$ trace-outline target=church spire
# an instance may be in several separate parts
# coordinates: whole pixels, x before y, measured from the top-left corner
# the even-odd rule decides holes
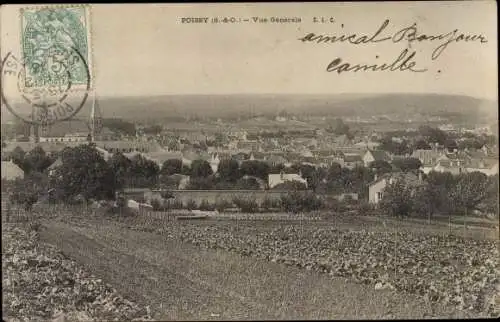
[[[98,102],[97,95],[95,91],[94,90],[93,100],[91,109],[90,114],[89,126],[90,132],[90,141],[93,142],[95,141],[95,136],[101,131],[102,127],[102,117]]]

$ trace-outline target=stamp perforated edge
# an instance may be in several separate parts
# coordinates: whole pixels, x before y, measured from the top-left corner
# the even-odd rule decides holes
[[[94,46],[92,37],[93,33],[92,18],[92,5],[88,4],[51,4],[49,5],[36,5],[24,6],[21,8],[19,10],[18,18],[20,26],[20,31],[19,39],[22,40],[23,25],[22,16],[24,10],[32,10],[66,8],[83,8],[87,13],[86,17],[87,23],[87,42],[89,45],[87,50],[89,50],[87,59],[90,61],[87,64],[90,74],[90,91],[95,91],[95,79],[94,56]],[[86,91],[86,89],[75,88],[71,88],[68,92],[77,92]],[[24,60],[21,47],[20,58]]]

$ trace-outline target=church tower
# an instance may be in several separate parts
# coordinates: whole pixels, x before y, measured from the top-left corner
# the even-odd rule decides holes
[[[90,142],[94,142],[96,138],[96,135],[99,134],[102,128],[102,116],[97,97],[96,93],[94,92],[93,100],[89,119],[89,129],[90,131],[89,136],[89,140]]]

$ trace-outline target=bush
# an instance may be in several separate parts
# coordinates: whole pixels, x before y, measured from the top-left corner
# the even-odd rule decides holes
[[[121,194],[119,194],[116,200],[117,207],[120,208],[125,208],[127,204],[127,201],[125,197]]]
[[[164,208],[161,201],[158,199],[152,199],[151,201],[151,205],[153,208],[153,210],[158,211],[165,210],[162,208]]]
[[[197,205],[195,200],[191,199],[186,203],[186,207],[189,211],[190,210],[196,209]]]
[[[181,209],[183,208],[183,204],[181,200],[173,199],[168,199],[170,200],[166,200],[165,204],[168,209]]]
[[[232,207],[232,202],[229,201],[224,199],[220,199],[216,201],[215,208],[218,212],[223,212],[228,208]]]
[[[295,213],[302,212],[307,212],[311,211],[318,210],[323,207],[324,203],[320,198],[313,193],[309,192],[303,192],[295,191],[288,194],[281,196],[281,204],[284,211]]]
[[[328,198],[328,199],[324,201],[323,208],[326,210],[332,211],[336,213],[341,213],[346,211],[347,209],[347,203],[345,203],[335,198]]]
[[[201,203],[200,202],[199,210],[206,211],[214,211],[215,209],[215,205],[211,203],[207,200],[203,199]]]
[[[372,215],[376,215],[378,214],[375,205],[372,204],[366,201],[364,201],[359,204],[358,209],[360,215],[368,215],[368,216]]]
[[[267,196],[266,196],[262,202],[261,205],[262,210],[265,211],[269,211],[276,208],[280,208],[281,207],[281,203],[280,200],[274,199]]]
[[[259,207],[257,202],[256,201],[255,197],[245,197],[247,198],[241,197],[236,197],[233,199],[233,203],[239,208],[241,212],[248,213],[256,213]]]

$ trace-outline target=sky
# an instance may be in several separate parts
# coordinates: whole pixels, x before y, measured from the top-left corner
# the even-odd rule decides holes
[[[461,94],[497,100],[497,32],[496,1],[474,1],[469,2],[324,3],[226,4],[116,4],[92,5],[87,23],[89,28],[88,37],[92,46],[91,65],[95,89],[101,96],[128,96],[178,94],[289,93],[312,94],[411,92]],[[429,69],[426,73],[398,72],[359,72],[327,73],[326,68],[331,61],[339,57],[344,61],[354,63],[390,63],[408,46],[405,42],[356,45],[343,43],[327,44],[302,43],[298,39],[309,33],[332,35],[359,33],[371,35],[379,28],[385,19],[391,20],[384,33],[388,35],[416,23],[418,32],[430,35],[444,34],[457,29],[465,34],[483,35],[488,43],[460,42],[450,44],[437,60],[431,61],[431,53],[440,43],[430,42],[413,44],[411,48],[415,50],[417,67]],[[20,33],[19,9],[24,6],[1,7],[1,53],[3,58],[10,51],[19,53]],[[301,23],[247,23],[223,24],[181,23],[182,17],[225,17],[241,18],[264,17],[301,17]],[[335,18],[335,23],[313,23],[314,17]]]

